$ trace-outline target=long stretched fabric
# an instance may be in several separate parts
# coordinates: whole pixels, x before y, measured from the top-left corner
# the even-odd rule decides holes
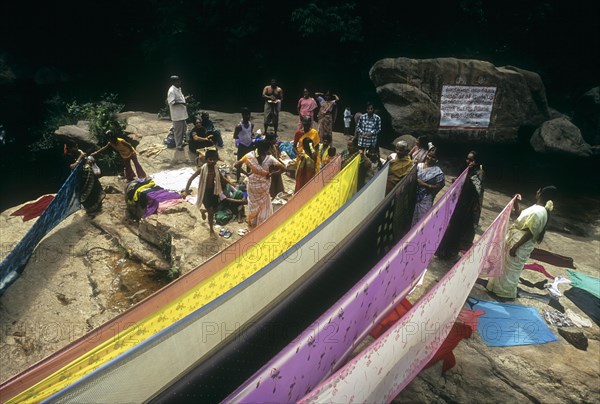
[[[155,398],[153,402],[175,402],[179,401],[208,402],[220,402],[263,366],[268,358],[272,357],[296,338],[299,332],[312,324],[319,313],[323,313],[368,272],[400,239],[396,234],[404,235],[409,229],[395,226],[410,225],[414,208],[416,185],[416,169],[410,173],[381,201],[383,187],[386,179],[388,166],[384,166],[353,198],[319,228],[321,235],[311,235],[311,240],[303,240],[304,246],[295,255],[301,253],[311,259],[312,272],[281,301],[273,305],[267,313],[254,321],[243,333],[193,369]],[[406,207],[398,210],[398,206]],[[325,240],[317,238],[325,236]]]
[[[535,308],[526,306],[481,300],[470,298],[470,305],[475,309],[483,310],[487,313],[479,317],[478,332],[487,346],[499,347],[539,344],[556,341],[557,338],[550,330]]]
[[[481,237],[445,276],[397,323],[333,375],[302,398],[301,402],[390,402],[427,364],[438,350],[447,336],[480,272],[485,268],[492,271],[491,267],[502,264],[491,259],[494,245],[489,242],[505,230],[499,225],[510,212],[513,202],[511,201]]]
[[[314,248],[336,239],[324,231],[316,243],[305,248],[293,244],[299,234],[301,239],[349,199],[356,190],[358,167],[358,160],[345,169],[318,194],[270,235],[263,240],[242,260],[233,263],[211,279],[218,284],[229,282],[230,290],[205,306],[194,303],[200,298],[196,295],[206,291],[199,288],[189,300],[199,309],[131,349],[51,398],[55,402],[74,402],[117,401],[140,402],[150,398],[191,366],[222,345],[235,338],[236,330],[244,328],[247,322],[257,317],[270,305],[275,305],[277,298],[307,273],[315,263]],[[345,218],[336,232],[341,240],[346,231],[345,227],[352,225],[350,218]],[[384,196],[385,183],[382,179],[379,189],[380,198]],[[153,367],[159,361],[162,365],[159,373]],[[302,240],[312,238],[315,233],[311,233]],[[285,246],[293,246],[293,250],[287,251]],[[141,326],[152,326],[150,322]],[[178,304],[186,304],[185,299]]]
[[[281,224],[303,206],[328,183],[332,181],[340,170],[341,160],[338,158],[329,164],[298,193],[283,206],[268,220],[218,254],[214,255],[199,267],[179,278],[112,320],[82,337],[29,369],[0,385],[0,396],[4,399],[39,401],[70,385],[92,371],[125,351],[135,344],[156,333],[196,310],[199,306],[183,306],[173,314],[166,309],[172,309],[174,301],[180,302],[183,297],[196,295],[205,301],[212,296],[221,294],[227,290],[229,284],[213,282],[214,276],[224,268],[235,262],[255,262],[257,254],[265,245],[259,246],[259,242],[276,230],[281,228]],[[196,292],[199,288],[206,289],[210,291],[206,295]],[[144,327],[145,322],[155,320],[151,327]],[[262,259],[275,257],[269,254],[262,254]],[[287,245],[276,243],[278,248],[287,248]]]
[[[81,208],[79,200],[78,185],[82,167],[80,163],[71,173],[54,198],[37,221],[29,230],[21,240],[4,259],[0,264],[0,296],[4,293],[9,286],[18,278],[23,271],[26,264],[38,243],[57,225],[67,217]]]
[[[452,214],[466,175],[466,170],[427,214],[362,279],[310,327],[227,398],[225,402],[295,402],[336,369],[351,354],[362,340],[413,288],[433,256],[444,233]]]
[[[358,160],[341,172],[299,210],[279,224],[275,230],[213,276],[203,281],[190,291],[175,298],[163,308],[120,334],[117,341],[112,340],[87,353],[81,358],[89,370],[86,376],[72,379],[75,383],[51,397],[52,401],[65,402],[77,402],[116,401],[139,402],[148,399],[183,371],[226,341],[228,336],[235,331],[237,318],[241,327],[270,303],[272,298],[283,292],[296,277],[302,276],[303,265],[295,265],[289,260],[290,248],[312,231],[348,200],[356,190],[358,165]],[[287,254],[279,261],[288,265],[286,270],[273,271],[273,277],[257,272],[283,254]],[[254,282],[265,282],[256,288],[249,287]],[[156,372],[154,366],[161,362],[161,372]],[[228,291],[232,291],[222,299],[215,300]],[[216,327],[217,331],[213,332],[205,327]],[[241,284],[252,276],[251,282]],[[246,293],[245,299],[239,295]]]

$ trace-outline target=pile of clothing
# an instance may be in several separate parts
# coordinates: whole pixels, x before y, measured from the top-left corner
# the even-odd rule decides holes
[[[152,178],[135,179],[127,184],[125,192],[126,201],[129,214],[136,220],[147,217],[156,212],[164,210],[166,207],[174,205],[183,201],[180,194],[172,191],[166,190],[156,184]]]

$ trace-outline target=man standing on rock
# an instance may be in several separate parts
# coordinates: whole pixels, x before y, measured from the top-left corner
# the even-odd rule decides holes
[[[367,103],[367,113],[362,115],[361,116],[358,121],[356,132],[358,141],[358,147],[366,150],[371,149],[377,149],[377,144],[378,136],[381,131],[381,119],[378,115],[374,113],[374,107],[371,103]]]
[[[264,108],[264,133],[267,133],[267,131],[269,124],[273,124],[273,131],[275,135],[277,135],[278,125],[278,120],[283,94],[282,88],[277,85],[277,79],[271,79],[270,85],[265,86],[262,93],[262,96],[265,101]]]
[[[167,101],[169,106],[171,119],[173,124],[173,131],[177,150],[183,151],[184,137],[187,127],[186,121],[188,117],[186,104],[186,100],[181,91],[181,79],[177,76],[171,76],[170,78],[171,86],[168,91]]]

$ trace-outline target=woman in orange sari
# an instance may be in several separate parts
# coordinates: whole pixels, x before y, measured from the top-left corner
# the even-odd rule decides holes
[[[297,192],[316,174],[316,157],[317,153],[310,138],[306,137],[302,141],[303,145],[302,150],[297,156],[296,181],[295,192]]]
[[[240,160],[235,163],[235,168],[244,173],[248,178],[247,188],[248,196],[248,205],[247,220],[250,227],[254,227],[265,221],[273,212],[270,194],[271,178],[274,174],[280,174],[284,171],[284,167],[272,156],[268,154],[270,144],[264,141],[259,143],[256,151],[252,151],[243,156]],[[241,169],[244,165],[248,168],[245,170]]]

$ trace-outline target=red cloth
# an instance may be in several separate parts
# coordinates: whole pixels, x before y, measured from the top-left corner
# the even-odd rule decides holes
[[[426,369],[441,360],[443,360],[442,374],[456,365],[456,359],[452,351],[462,339],[470,337],[477,328],[478,320],[479,316],[485,314],[485,310],[471,310],[463,308],[459,314],[457,321],[454,323],[450,332],[441,346],[426,366]],[[374,338],[378,338],[392,326],[412,308],[412,304],[405,298],[401,303],[396,306],[391,313],[387,316],[371,331],[370,335]]]
[[[442,374],[454,367],[456,363],[456,359],[453,353],[453,349],[457,346],[462,339],[470,337],[477,328],[478,320],[479,316],[485,314],[485,310],[471,310],[463,308],[459,314],[457,321],[454,323],[450,332],[441,346],[426,366],[425,368],[432,366],[440,360],[443,360]]]
[[[371,336],[376,339],[384,333],[397,321],[405,315],[413,306],[407,299],[403,299],[392,311],[389,315],[384,318],[370,333]]]
[[[456,321],[453,325],[451,330],[446,339],[438,350],[434,355],[425,368],[431,367],[440,360],[443,360],[442,375],[448,370],[454,367],[456,363],[456,359],[454,355],[453,350],[463,338],[468,338],[472,335],[473,331],[471,327],[465,324]]]
[[[35,201],[26,204],[17,210],[11,213],[10,216],[23,216],[22,220],[24,222],[40,216],[45,210],[50,203],[54,199],[54,195],[44,195]]]
[[[530,258],[536,260],[548,263],[556,266],[568,268],[575,269],[574,262],[573,258],[564,256],[547,251],[541,249],[535,248],[530,255]]]
[[[551,279],[554,279],[554,276],[553,276],[548,272],[546,270],[542,265],[535,263],[531,263],[524,265],[524,269],[527,269],[542,273],[542,274]]]

